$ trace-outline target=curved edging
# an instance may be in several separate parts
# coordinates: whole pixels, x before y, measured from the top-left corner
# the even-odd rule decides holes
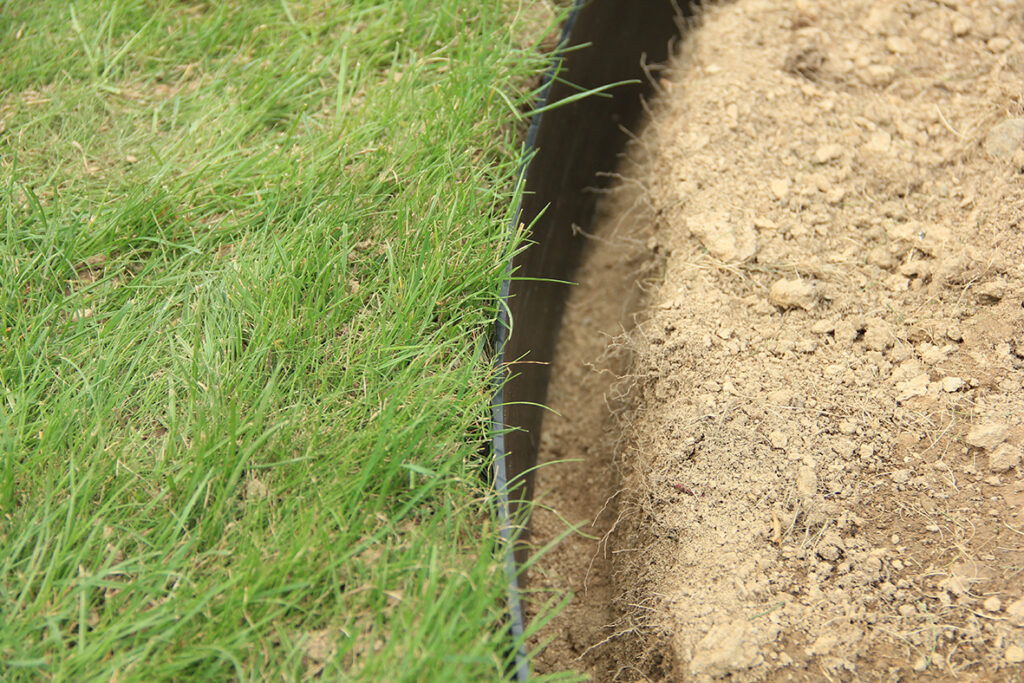
[[[523,198],[513,215],[512,230],[523,224],[531,226],[530,246],[515,257],[501,292],[502,305],[493,337],[500,367],[492,408],[492,439],[494,481],[501,498],[502,539],[510,550],[518,536],[518,508],[533,497],[533,475],[553,352],[571,278],[582,251],[583,239],[573,227],[589,225],[598,196],[588,189],[604,184],[598,173],[612,170],[643,110],[643,99],[653,88],[645,65],[666,61],[681,24],[680,17],[690,14],[697,0],[577,0],[564,29],[560,50],[541,95],[543,105],[556,104],[575,94],[626,81],[631,83],[551,109],[533,119],[526,145],[533,156],[523,172]],[[509,607],[513,640],[521,643],[524,625],[519,597],[521,566],[527,555],[522,544],[507,556],[510,589]],[[527,680],[528,668],[524,649],[519,650],[516,666],[516,680]]]

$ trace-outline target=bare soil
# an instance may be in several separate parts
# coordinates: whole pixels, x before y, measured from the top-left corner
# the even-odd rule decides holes
[[[709,8],[688,37],[598,223],[566,319],[550,395],[537,490],[544,506],[534,517],[534,542],[555,544],[532,571],[532,585],[542,597],[546,590],[572,589],[573,601],[538,637],[549,643],[536,662],[538,672],[579,669],[599,680],[1021,680],[1024,657],[1024,264],[1024,5],[1014,1],[927,0],[850,2],[739,0]]]

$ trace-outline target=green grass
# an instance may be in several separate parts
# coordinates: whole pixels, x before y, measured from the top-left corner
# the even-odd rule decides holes
[[[504,0],[254,0],[223,2],[155,0],[0,0],[0,527],[0,678],[7,680],[298,680],[317,675],[329,680],[494,680],[504,675],[508,652],[501,626],[505,581],[490,494],[481,477],[491,374],[487,345],[501,279],[515,244],[506,235],[520,153],[514,107],[529,103],[532,80],[547,65],[532,31],[515,19],[520,3]]]

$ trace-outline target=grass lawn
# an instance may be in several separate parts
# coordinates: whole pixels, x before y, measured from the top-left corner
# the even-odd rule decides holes
[[[547,62],[536,43],[556,17],[516,0],[185,0],[0,0],[0,679],[73,680],[495,680],[504,675],[509,649],[500,625],[506,584],[491,496],[481,477],[491,376],[487,344],[504,270],[516,245],[507,235],[523,127],[514,117]]]

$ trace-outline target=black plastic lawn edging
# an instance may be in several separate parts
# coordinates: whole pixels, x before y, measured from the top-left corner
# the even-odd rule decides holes
[[[525,530],[519,526],[521,504],[532,499],[538,446],[552,358],[571,279],[579,261],[584,239],[573,226],[588,227],[599,195],[592,190],[607,183],[599,173],[612,171],[643,111],[643,99],[652,92],[650,66],[666,61],[682,24],[681,18],[690,14],[696,0],[577,0],[566,24],[558,53],[541,96],[543,112],[533,119],[526,145],[533,156],[524,170],[523,196],[512,222],[513,231],[521,225],[531,226],[530,246],[515,257],[502,290],[502,304],[494,335],[499,370],[492,408],[493,479],[501,498],[502,538],[510,550],[508,554],[510,636],[520,642],[524,624],[519,592],[524,580],[521,566],[526,559]],[[526,680],[529,674],[525,650],[521,648],[516,660],[516,680]],[[553,107],[579,93],[627,82],[593,95]]]

